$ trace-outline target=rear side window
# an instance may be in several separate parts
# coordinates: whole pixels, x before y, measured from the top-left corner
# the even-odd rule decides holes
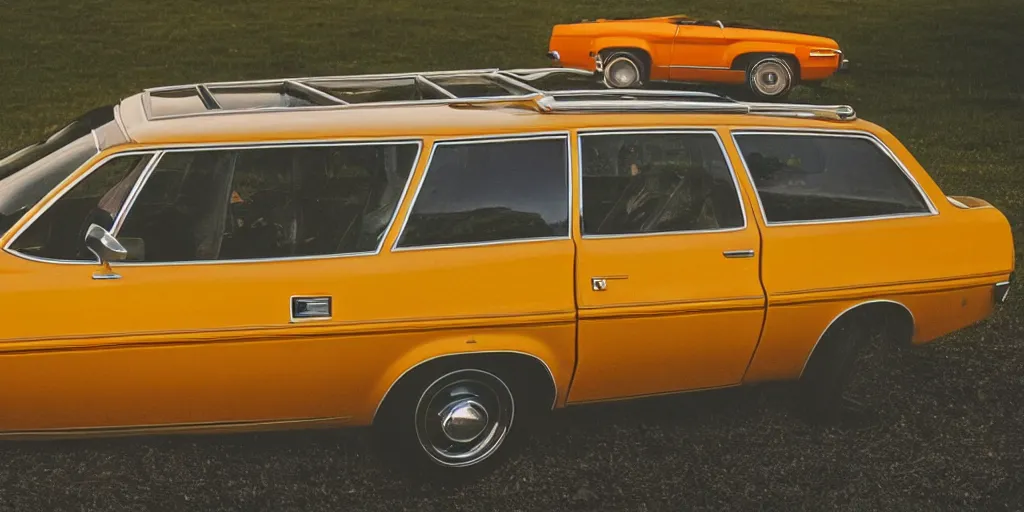
[[[551,238],[568,236],[569,184],[567,141],[566,137],[474,142],[442,143],[435,148],[425,176],[397,245],[401,248]]]
[[[774,223],[835,220],[928,213],[930,209],[921,194],[896,162],[873,141],[865,137],[806,134],[741,133],[733,135],[752,179],[767,221]]]

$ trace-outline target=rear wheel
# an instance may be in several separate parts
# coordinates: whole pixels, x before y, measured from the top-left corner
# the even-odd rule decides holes
[[[747,85],[750,92],[758,99],[778,99],[786,97],[794,84],[795,78],[792,68],[784,59],[772,56],[753,60],[747,70]]]
[[[867,315],[851,314],[840,319],[828,329],[814,349],[799,383],[800,397],[806,412],[815,420],[833,421],[838,419],[845,413],[860,414],[868,411],[866,399],[873,394],[878,383],[871,381],[872,371],[881,368],[882,361],[891,345],[886,338],[885,325]]]
[[[621,51],[619,52],[611,52],[603,61],[603,78],[606,86],[613,88],[635,88],[641,86],[646,77],[646,71],[643,61],[635,53]]]
[[[522,395],[510,379],[503,378],[497,369],[482,365],[477,367],[454,368],[438,366],[418,372],[399,383],[389,396],[379,416],[376,427],[379,444],[391,458],[405,469],[430,479],[447,479],[477,476],[492,468],[506,454],[515,434],[520,430],[517,399]]]

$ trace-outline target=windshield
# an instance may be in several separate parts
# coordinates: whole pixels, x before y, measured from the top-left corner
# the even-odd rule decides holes
[[[114,121],[114,113],[112,105],[91,111],[39,142],[12,153],[0,160],[0,234],[4,233],[12,226],[31,208],[49,192],[99,151],[92,130]]]

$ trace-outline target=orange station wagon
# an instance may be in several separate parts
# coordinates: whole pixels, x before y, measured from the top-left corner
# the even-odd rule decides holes
[[[608,86],[618,88],[635,88],[649,81],[668,81],[727,84],[745,84],[751,93],[761,99],[784,98],[795,84],[823,81],[837,72],[848,70],[849,63],[835,40],[826,37],[758,28],[744,24],[694,19],[683,15],[639,19],[602,19],[555,25],[550,38],[548,56],[560,65],[596,72]]]
[[[1010,228],[1000,211],[978,198],[945,195],[903,145],[886,130],[856,117],[851,107],[746,103],[698,92],[540,90],[534,81],[563,69],[462,71],[216,83],[150,89],[81,117],[48,138],[0,160],[0,312],[0,438],[17,438],[372,425],[395,453],[449,475],[492,464],[530,417],[570,405],[772,381],[795,381],[813,409],[825,412],[839,408],[858,348],[878,333],[895,345],[922,344],[980,321],[1006,298],[1015,263]]]

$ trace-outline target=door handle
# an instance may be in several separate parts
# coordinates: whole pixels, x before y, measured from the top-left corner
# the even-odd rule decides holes
[[[592,288],[593,291],[605,291],[607,288],[608,280],[621,280],[628,279],[628,276],[622,275],[618,276],[614,276],[596,277],[591,278]]]
[[[318,296],[314,297],[306,296],[293,296],[291,299],[291,309],[290,314],[292,322],[308,321],[313,320],[329,320],[332,316],[332,301],[330,296]]]
[[[722,254],[727,258],[747,258],[755,256],[755,251],[751,249],[746,250],[738,250],[726,251]]]

